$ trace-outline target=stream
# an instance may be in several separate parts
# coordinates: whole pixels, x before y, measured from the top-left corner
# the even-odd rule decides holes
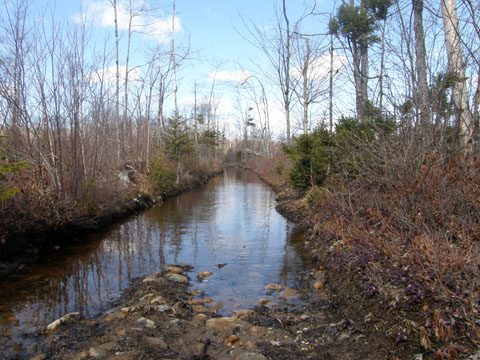
[[[2,279],[0,286],[0,358],[9,358],[35,350],[36,339],[47,324],[67,313],[77,311],[88,317],[106,310],[110,302],[118,297],[135,279],[163,269],[167,264],[188,263],[195,268],[190,274],[192,288],[204,291],[206,296],[225,304],[220,313],[224,315],[232,314],[234,310],[251,308],[257,305],[259,299],[274,296],[264,287],[271,283],[296,287],[295,275],[304,270],[301,255],[301,239],[305,236],[275,210],[275,193],[251,171],[230,168],[198,189],[183,194],[140,214],[96,232],[72,240],[70,245],[42,255],[37,263],[26,266]],[[194,276],[201,271],[209,271],[214,274],[200,283]]]

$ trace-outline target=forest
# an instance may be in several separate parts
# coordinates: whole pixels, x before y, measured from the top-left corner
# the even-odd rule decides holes
[[[186,83],[185,74],[195,69],[196,48],[174,30],[178,23],[172,19],[163,41],[145,49],[142,66],[131,65],[131,40],[139,34],[134,21],[156,10],[147,1],[109,0],[115,21],[102,43],[93,38],[91,26],[86,20],[72,23],[56,17],[53,8],[42,9],[39,16],[31,1],[7,0],[0,5],[0,251],[4,258],[14,252],[8,245],[20,234],[62,229],[73,224],[81,228],[98,228],[100,218],[130,208],[133,200],[145,197],[157,201],[189,189],[219,172],[228,163],[255,169],[267,182],[296,194],[289,202],[308,230],[313,250],[329,258],[325,267],[348,272],[357,278],[365,296],[381,298],[390,308],[415,309],[424,318],[419,327],[399,329],[395,335],[399,343],[410,334],[439,359],[453,359],[479,346],[480,210],[480,142],[478,131],[480,112],[480,3],[470,0],[351,0],[336,4],[327,12],[315,2],[276,1],[271,7],[270,27],[241,15],[239,34],[264,60],[236,64],[240,78],[225,83],[215,79],[198,91],[196,83]],[[236,102],[233,125],[223,120],[217,92],[229,93]],[[194,101],[182,104],[178,94],[182,87],[192,90]],[[163,3],[163,10],[176,17],[176,0]],[[214,74],[222,74],[220,64]]]

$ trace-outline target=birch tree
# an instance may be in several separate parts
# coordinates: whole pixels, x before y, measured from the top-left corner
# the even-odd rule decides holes
[[[474,128],[474,123],[471,112],[468,107],[468,98],[465,75],[465,65],[462,52],[462,44],[457,13],[457,6],[455,0],[441,0],[443,22],[444,26],[444,31],[445,41],[448,59],[448,64],[449,72],[455,76],[456,80],[452,87],[452,97],[457,113],[457,122],[459,130],[460,141],[465,151],[472,151],[472,140]]]

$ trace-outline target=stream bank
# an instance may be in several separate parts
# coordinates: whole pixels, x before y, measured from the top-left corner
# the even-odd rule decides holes
[[[323,251],[317,244],[308,239],[300,245],[308,250],[304,257],[305,269],[296,274],[296,284],[292,289],[275,283],[268,285],[269,293],[276,301],[264,298],[256,299],[258,306],[248,309],[238,308],[234,315],[221,314],[223,305],[218,299],[206,297],[192,280],[202,275],[199,268],[194,273],[188,264],[174,264],[146,277],[139,279],[125,291],[120,299],[112,303],[109,310],[93,317],[80,319],[75,315],[54,329],[34,334],[40,344],[35,359],[159,359],[368,359],[423,359],[423,350],[416,342],[397,340],[398,334],[391,331],[410,325],[404,313],[389,313],[387,308],[374,299],[366,297],[348,271],[333,269],[329,264],[328,253]],[[305,214],[304,203],[286,188],[278,193],[278,209],[299,221]],[[208,281],[215,281],[215,275],[223,273],[220,266]],[[249,281],[239,272],[236,280],[245,282]]]
[[[5,234],[0,244],[0,276],[7,274],[19,268],[23,268],[27,264],[34,264],[44,252],[58,249],[71,243],[73,238],[100,230],[110,225],[132,216],[163,202],[167,199],[196,188],[206,183],[212,178],[220,174],[224,170],[214,170],[191,178],[188,182],[171,185],[168,191],[161,194],[155,194],[139,191],[139,186],[132,182],[124,189],[122,197],[113,198],[112,203],[101,204],[100,209],[90,214],[82,213],[66,221],[50,223],[44,221],[33,223],[27,226],[18,226],[12,225],[12,230],[3,230]]]

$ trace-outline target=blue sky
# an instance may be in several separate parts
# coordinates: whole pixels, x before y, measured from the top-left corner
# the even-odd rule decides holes
[[[237,85],[251,73],[257,64],[268,69],[268,64],[262,54],[238,33],[248,36],[243,20],[268,28],[275,24],[275,7],[281,8],[281,0],[176,0],[176,44],[180,48],[190,41],[191,55],[190,60],[186,62],[179,73],[179,105],[187,106],[192,100],[195,81],[200,93],[210,94],[213,79],[216,75],[215,92],[214,96],[218,99],[220,113],[232,127],[239,116],[235,103],[237,97],[234,83],[221,80],[232,77],[237,80]],[[95,41],[100,44],[108,36],[113,49],[113,11],[109,0],[72,0],[60,1],[32,0],[35,9],[55,8],[55,17],[73,25],[86,21]],[[132,45],[130,67],[145,64],[147,50],[161,44],[168,50],[172,16],[171,2],[164,0],[131,0],[147,9],[135,21],[143,26],[137,28],[156,34],[156,36],[147,36],[137,33],[132,36]],[[281,135],[283,125],[280,104],[271,87],[264,83],[269,98],[273,122],[277,121],[278,125],[272,124],[272,128]],[[124,58],[126,43],[126,34],[127,18],[122,16],[121,6],[130,0],[116,0],[120,8],[119,19],[121,42],[120,59]],[[303,0],[287,0],[287,12],[293,23],[304,10]],[[324,33],[327,27],[326,20],[316,17],[307,23],[308,31],[314,33]],[[317,2],[317,12],[331,12],[334,3],[320,0],[304,0],[311,6],[313,1]],[[245,69],[245,73],[239,75],[239,68]],[[109,66],[115,66],[112,61]]]

